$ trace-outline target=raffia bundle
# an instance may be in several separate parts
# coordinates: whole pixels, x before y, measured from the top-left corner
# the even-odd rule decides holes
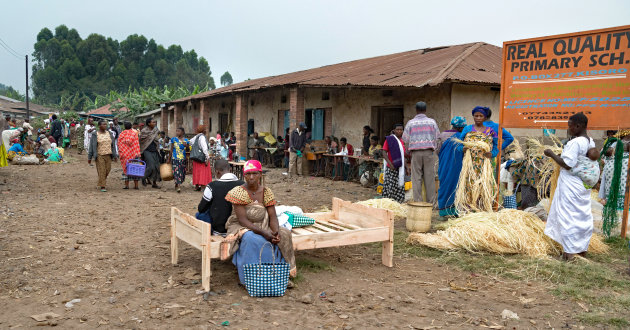
[[[549,255],[559,255],[562,251],[561,246],[544,234],[545,224],[537,216],[528,212],[510,209],[505,209],[498,212],[488,212],[472,213],[455,220],[449,221],[447,228],[434,234],[416,233],[410,234],[407,240],[408,244],[423,245],[438,249],[447,250],[463,249],[473,253],[486,252],[501,254],[522,254],[534,257],[541,257]],[[608,252],[608,246],[603,243],[601,235],[593,235],[589,249],[590,253],[600,254]]]
[[[463,141],[456,138],[454,141],[461,144],[468,149],[464,155],[462,166],[458,182],[454,204],[457,209],[459,214],[465,214],[471,212],[478,212],[483,211],[488,212],[492,211],[496,203],[496,195],[498,188],[494,175],[492,164],[490,159],[484,158],[480,175],[475,171],[471,153],[471,149],[476,149],[485,152],[489,152],[493,149],[491,145],[482,141]]]
[[[372,199],[358,202],[355,204],[359,204],[367,206],[385,209],[393,211],[396,217],[407,217],[407,209],[404,205],[397,202],[391,199],[387,198],[381,198],[379,199]]]
[[[547,192],[549,192],[549,198],[552,202],[561,168],[554,160],[548,157],[544,157],[541,165],[533,160],[537,159],[535,158],[544,156],[544,152],[547,148],[551,150],[556,154],[562,154],[562,144],[558,138],[552,135],[551,138],[553,142],[553,145],[544,145],[539,139],[529,137],[527,140],[529,147],[527,151],[527,159],[530,165],[540,171],[540,179],[537,184],[538,195],[538,199],[541,200],[547,197]]]

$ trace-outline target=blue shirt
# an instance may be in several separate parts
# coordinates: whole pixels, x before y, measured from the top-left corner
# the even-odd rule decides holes
[[[10,147],[8,151],[13,151],[17,153],[20,152],[24,153],[25,152],[21,144],[17,143],[15,143]]]
[[[502,130],[502,146],[501,150],[503,150],[513,142],[514,140],[513,136],[504,128]],[[491,120],[487,120],[485,121],[484,122],[484,126],[492,128],[498,135],[499,129],[499,125]]]

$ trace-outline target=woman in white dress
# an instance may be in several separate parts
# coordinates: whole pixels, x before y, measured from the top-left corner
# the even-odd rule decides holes
[[[563,246],[563,257],[567,260],[574,258],[576,254],[585,255],[589,245],[593,230],[593,218],[591,212],[591,190],[586,188],[579,177],[571,174],[570,169],[576,165],[579,156],[585,156],[588,150],[595,147],[595,143],[587,134],[588,119],[582,112],[569,117],[568,123],[570,134],[574,137],[565,146],[561,155],[556,155],[549,149],[545,150],[545,155],[553,159],[561,168],[560,174],[545,229],[545,234]]]

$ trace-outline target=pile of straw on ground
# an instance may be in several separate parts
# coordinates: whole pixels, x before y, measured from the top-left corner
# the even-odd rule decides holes
[[[387,198],[381,198],[379,199],[372,199],[358,202],[355,204],[359,204],[372,207],[385,209],[393,211],[396,217],[407,217],[407,209],[404,205],[397,202],[391,199]]]
[[[484,159],[480,176],[475,171],[470,149],[477,149],[485,152],[489,152],[493,149],[491,145],[482,141],[463,141],[455,139],[456,142],[461,144],[468,149],[465,153],[462,163],[462,167],[456,191],[454,204],[460,214],[483,211],[488,212],[492,210],[496,203],[496,195],[498,192],[498,187],[494,177],[494,172],[490,159]]]
[[[562,251],[561,246],[544,234],[545,224],[537,216],[528,212],[510,209],[505,209],[498,212],[488,212],[472,213],[448,222],[446,230],[439,231],[434,234],[416,233],[410,234],[407,240],[409,244],[429,246],[436,249],[449,250],[463,249],[473,253],[486,252],[501,254],[522,254],[534,257],[541,257],[551,255],[559,255]],[[608,252],[608,246],[603,243],[601,235],[593,235],[588,252],[597,254]]]

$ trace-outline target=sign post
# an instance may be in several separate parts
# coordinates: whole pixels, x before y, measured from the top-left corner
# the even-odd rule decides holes
[[[571,115],[581,112],[589,118],[588,129],[595,130],[614,130],[630,128],[630,25],[617,27],[559,35],[504,42],[501,87],[501,101],[499,124],[499,132],[504,128],[566,129],[568,119]],[[624,215],[621,228],[627,228],[628,201],[626,196]],[[620,234],[625,237],[624,231]]]

